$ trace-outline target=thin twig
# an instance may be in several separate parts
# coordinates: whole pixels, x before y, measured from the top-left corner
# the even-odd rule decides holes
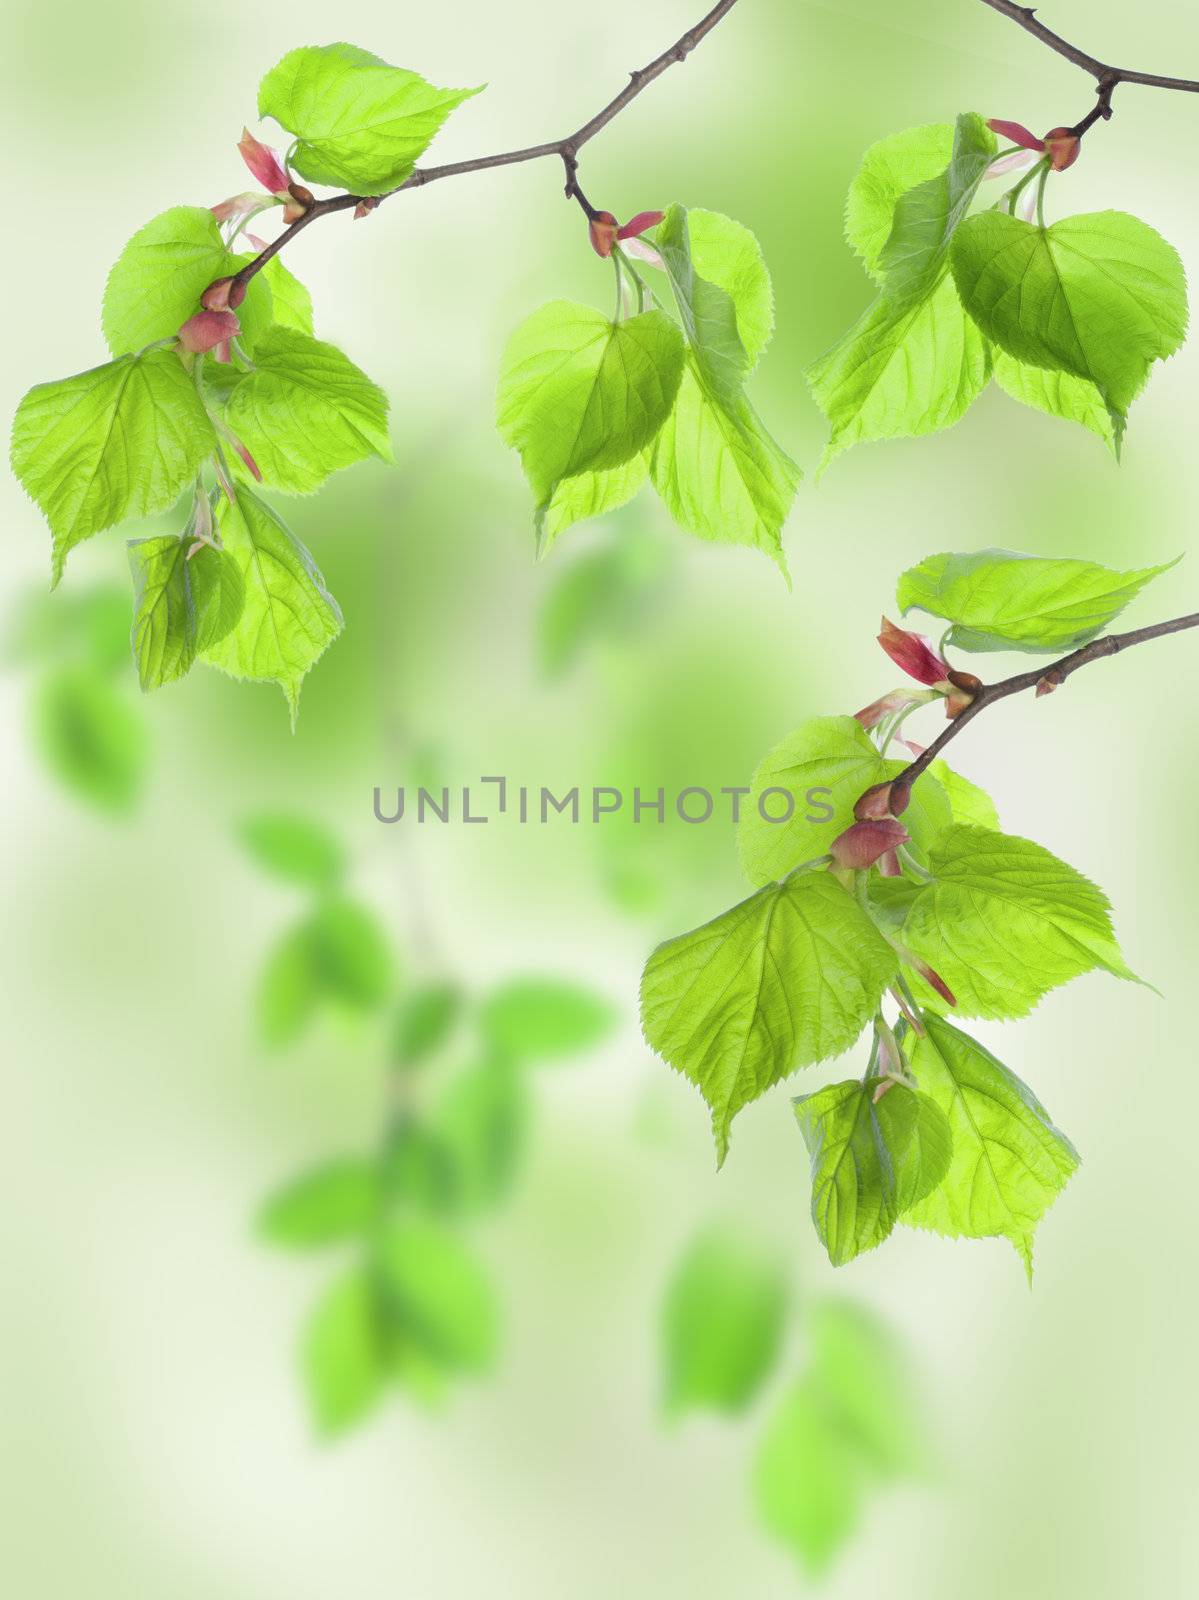
[[[562,161],[566,172],[566,197],[576,199],[589,218],[596,214],[577,183],[578,152],[635,100],[654,81],[675,64],[681,64],[731,10],[738,0],[722,0],[647,66],[631,73],[629,83],[595,115],[565,138],[495,154],[423,169],[417,167],[405,181],[378,200],[448,178],[551,157]],[[303,229],[322,216],[355,208],[367,197],[346,193],[318,201],[235,275],[235,283],[244,286]]]

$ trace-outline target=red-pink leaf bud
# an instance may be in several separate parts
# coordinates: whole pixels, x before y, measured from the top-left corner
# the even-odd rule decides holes
[[[236,451],[256,481],[263,482],[263,475],[254,458],[246,446],[239,440],[234,439],[232,442]]]
[[[863,870],[872,866],[885,854],[907,841],[909,836],[901,824],[893,819],[857,821],[830,844],[830,853],[839,867],[855,870]]]
[[[910,952],[906,952],[905,958],[914,969],[950,1006],[956,1007],[956,998],[940,975],[927,963]]]
[[[618,229],[617,238],[623,240],[633,238],[656,226],[664,220],[664,213],[660,211],[647,211],[639,213]]]
[[[200,298],[201,307],[210,311],[220,311],[228,309],[230,304],[230,291],[234,281],[233,276],[226,276],[213,281],[203,292]]]
[[[1043,142],[1045,152],[1049,155],[1052,169],[1061,172],[1075,163],[1081,151],[1081,138],[1069,127],[1058,127],[1049,131]]]
[[[937,685],[944,682],[950,669],[947,662],[936,652],[928,639],[912,631],[899,628],[883,616],[878,641],[891,660],[911,677],[929,686]]]
[[[243,136],[237,147],[253,177],[269,192],[276,195],[286,194],[289,187],[289,177],[276,151],[253,137],[247,129],[243,129]]]
[[[1039,152],[1044,152],[1044,142],[1023,125],[1019,123],[1002,119],[994,118],[987,120],[987,127],[992,131],[1027,149]]]
[[[855,804],[853,814],[856,820],[881,820],[893,815],[891,808],[891,783],[887,781],[872,786],[862,793]]]
[[[201,310],[183,324],[178,333],[179,342],[183,349],[196,354],[218,349],[217,360],[229,358],[220,354],[218,348],[240,333],[240,324],[235,314],[227,310]]]
[[[1038,682],[1035,691],[1035,697],[1040,698],[1053,692],[1060,687],[1064,679],[1056,669],[1048,671]]]
[[[594,214],[589,220],[589,233],[592,246],[598,255],[605,258],[609,257],[619,234],[619,229],[616,219],[610,212],[601,211]]]

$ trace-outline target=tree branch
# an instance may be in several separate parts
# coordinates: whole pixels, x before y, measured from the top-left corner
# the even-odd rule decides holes
[[[375,205],[382,199],[447,178],[552,157],[562,160],[566,174],[565,195],[577,200],[588,217],[596,215],[577,183],[578,152],[634,101],[653,82],[673,65],[681,64],[732,9],[738,0],[722,0],[648,65],[631,73],[629,83],[595,115],[565,138],[477,158],[414,171],[403,184],[383,196],[373,197]],[[319,200],[234,276],[233,283],[244,289],[251,279],[301,231],[320,217],[357,207],[370,197],[347,193]]]
[[[1043,666],[984,687],[976,693],[975,698],[926,750],[899,773],[892,783],[892,812],[897,815],[895,790],[908,791],[966,725],[992,705],[1015,694],[1031,689],[1046,693],[1056,689],[1073,673],[1094,662],[1115,655],[1128,648],[1182,631],[1199,627],[1199,612],[1124,633],[1102,636],[1047,667]]]

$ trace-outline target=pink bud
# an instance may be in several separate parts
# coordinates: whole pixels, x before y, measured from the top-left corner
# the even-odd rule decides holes
[[[1060,673],[1055,670],[1050,670],[1037,683],[1034,697],[1039,698],[1054,692],[1064,681]]]
[[[621,240],[631,239],[662,222],[665,214],[661,211],[649,211],[639,213],[618,229],[617,238]]]
[[[875,864],[879,858],[908,840],[908,834],[900,823],[892,819],[857,821],[830,844],[830,852],[837,866],[854,870],[863,870]]]
[[[208,311],[220,311],[239,307],[245,299],[247,286],[231,275],[214,281],[204,292],[201,297],[201,306]]]
[[[1025,148],[1040,153],[1044,152],[1044,141],[1021,124],[1001,119],[988,119],[987,126],[990,130]]]
[[[878,864],[880,875],[886,878],[897,878],[902,876],[902,867],[896,850],[889,850],[880,858]]]
[[[245,445],[239,440],[233,438],[232,443],[238,454],[256,481],[262,482],[262,474],[255,460]]]
[[[914,969],[950,1006],[956,1007],[957,1002],[951,990],[938,973],[927,963],[910,952],[905,952],[905,958]]]
[[[218,360],[228,360],[227,352],[223,357],[218,348],[240,333],[240,324],[235,314],[227,310],[201,310],[182,325],[178,335],[180,345],[189,352],[197,354],[216,349]]]
[[[354,208],[354,220],[360,220],[370,215],[376,209],[380,202],[381,196],[372,196],[361,199]]]
[[[935,651],[927,638],[914,632],[898,628],[883,616],[878,642],[894,663],[916,680],[930,686],[939,685],[945,682],[950,669],[947,662]]]
[[[893,815],[891,807],[891,783],[887,781],[875,785],[864,791],[855,804],[853,813],[856,820],[881,820]]]
[[[1062,171],[1074,164],[1081,152],[1081,138],[1069,127],[1058,127],[1051,130],[1045,137],[1043,144],[1045,152],[1050,156],[1051,166],[1054,171]]]
[[[286,195],[289,184],[288,175],[276,151],[254,138],[247,129],[243,129],[243,136],[237,147],[253,177],[269,192],[276,195]]]
[[[609,257],[618,236],[619,230],[615,217],[608,211],[599,211],[589,220],[589,230],[592,247],[603,258]]]

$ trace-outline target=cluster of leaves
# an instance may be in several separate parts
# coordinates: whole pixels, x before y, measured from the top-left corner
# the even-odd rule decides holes
[[[810,1577],[822,1575],[853,1533],[871,1493],[880,1486],[922,1476],[927,1466],[927,1449],[906,1364],[889,1329],[863,1310],[840,1299],[822,1299],[805,1307],[806,1359],[775,1395],[758,1439],[751,1488],[759,1519],[795,1556]],[[781,1374],[788,1322],[794,1310],[787,1277],[775,1258],[753,1247],[726,1226],[698,1234],[681,1258],[667,1293],[662,1325],[666,1410],[671,1417],[702,1409],[728,1416],[746,1413]]]
[[[1002,832],[990,798],[939,760],[915,782],[901,823],[862,805],[867,793],[886,798],[905,764],[887,753],[905,717],[954,690],[947,680],[936,690],[896,692],[856,715],[818,718],[803,724],[763,759],[740,825],[740,854],[756,893],[704,926],[660,945],[646,965],[642,987],[643,1027],[651,1047],[698,1086],[710,1106],[719,1159],[723,1162],[735,1113],[797,1069],[842,1054],[870,1027],[874,1041],[865,1073],[795,1100],[796,1117],[811,1154],[813,1221],[834,1265],[840,1265],[882,1241],[899,1221],[954,1237],[1006,1237],[1030,1269],[1034,1228],[1078,1164],[1077,1155],[1028,1086],[948,1017],[1023,1018],[1050,990],[1094,968],[1132,979],[1113,934],[1108,901],[1095,885],[1039,844]],[[917,606],[948,623],[942,649],[1062,653],[1095,638],[1162,567],[1120,574],[1093,563],[988,552],[933,556],[902,575],[897,600],[903,611]],[[757,801],[766,790],[789,790],[798,802],[786,823],[766,823]],[[901,645],[948,673],[948,662],[917,635],[891,629]],[[828,797],[816,821],[804,810],[803,797],[817,787]],[[882,1010],[888,994],[899,1010],[894,1028]],[[857,853],[876,833],[883,841],[865,855]]]
[[[141,710],[126,691],[120,670],[128,658],[128,599],[121,591],[99,586],[73,595],[67,603],[52,602],[44,595],[32,595],[17,608],[8,631],[5,653],[10,664],[32,672],[31,729],[34,744],[47,770],[66,792],[108,816],[123,816],[134,810],[146,779],[149,738]]]
[[[916,127],[883,139],[868,150],[848,192],[846,238],[878,287],[878,296],[854,327],[808,371],[813,394],[831,426],[824,462],[857,442],[929,434],[957,422],[992,378],[1013,399],[1096,432],[1118,454],[1130,407],[1154,363],[1179,349],[1187,328],[1187,291],[1179,255],[1153,229],[1129,214],[1111,210],[1069,217],[1045,226],[1039,200],[1036,221],[1012,213],[1010,196],[971,214],[984,179],[1007,166],[991,128],[976,114],[963,114],[955,124]],[[1042,190],[1052,162],[1048,153],[1010,195],[1036,180]]]
[[[774,310],[770,277],[757,240],[746,227],[720,214],[673,205],[658,224],[651,248],[638,253],[668,278],[678,319],[672,318],[619,243],[610,248],[617,281],[616,320],[586,305],[558,300],[540,308],[515,331],[503,355],[497,399],[497,425],[505,441],[518,451],[533,494],[539,549],[544,551],[572,524],[626,504],[649,479],[675,521],[701,538],[761,548],[785,570],[780,534],[800,478],[799,470],[763,426],[744,389],[773,332]],[[632,312],[629,282],[636,292],[637,312]]]
[[[280,941],[265,966],[261,1023],[272,1043],[290,1042],[321,1009],[371,1016],[384,1025],[386,1066],[382,1128],[371,1149],[327,1159],[289,1179],[264,1202],[258,1217],[259,1236],[277,1248],[302,1252],[340,1248],[350,1259],[322,1290],[303,1333],[302,1373],[314,1423],[321,1435],[333,1437],[361,1422],[397,1386],[421,1403],[436,1403],[455,1380],[487,1371],[496,1357],[499,1325],[498,1298],[489,1273],[470,1241],[469,1228],[507,1199],[518,1172],[529,1119],[529,1070],[580,1054],[603,1040],[614,1022],[609,1006],[589,990],[549,977],[512,980],[477,998],[443,975],[401,985],[388,933],[370,910],[345,894],[346,859],[337,840],[311,821],[288,815],[259,815],[243,824],[242,840],[261,867],[313,895],[313,907]]]
[[[303,677],[342,629],[342,616],[310,554],[275,510],[247,486],[253,480],[281,494],[310,494],[337,470],[372,456],[391,460],[386,396],[340,349],[315,337],[311,297],[277,256],[251,279],[244,297],[200,314],[200,304],[254,257],[238,244],[249,220],[273,206],[305,210],[287,186],[213,207],[176,206],[155,217],[134,235],[111,270],[103,299],[102,328],[113,360],[79,375],[34,387],[19,404],[12,435],[12,468],[51,525],[55,583],[72,548],[95,533],[170,508],[187,492],[192,504],[181,533],[130,541],[134,593],[133,652],[143,690],[181,678],[198,659],[237,678],[278,683],[294,715]],[[471,91],[443,91],[350,45],[292,50],[262,81],[258,110],[291,133],[290,170],[322,183],[341,183],[368,197],[401,185],[447,116]],[[291,173],[274,162],[273,181],[285,185]],[[272,153],[249,141],[270,168]]]

